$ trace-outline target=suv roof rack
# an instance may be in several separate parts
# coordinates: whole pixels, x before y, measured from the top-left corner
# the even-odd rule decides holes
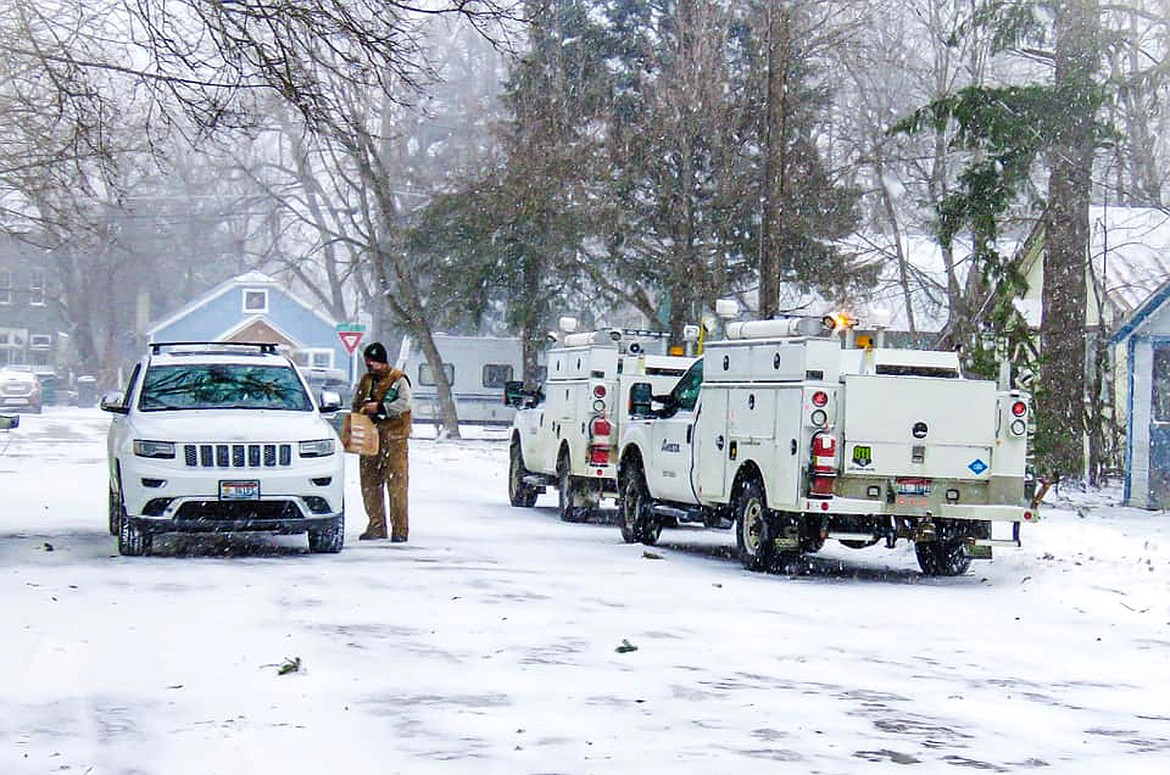
[[[184,348],[204,348],[202,349],[183,349],[182,351],[188,354],[227,352],[252,352],[256,354],[277,354],[277,344],[268,342],[180,341],[173,342],[153,342],[149,344],[151,355],[159,355],[164,349],[173,350]]]

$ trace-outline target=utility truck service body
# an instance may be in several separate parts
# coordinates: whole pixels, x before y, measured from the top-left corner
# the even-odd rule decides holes
[[[525,390],[517,380],[505,387],[505,402],[516,408],[510,442],[509,498],[513,506],[532,506],[549,485],[559,489],[559,514],[564,521],[584,521],[601,505],[602,498],[617,498],[617,444],[620,428],[629,418],[628,393],[634,383],[649,385],[651,390],[668,391],[696,359],[666,354],[665,333],[615,328],[602,331],[566,334],[547,354],[547,378],[541,390]]]
[[[1030,397],[1018,391],[999,390],[994,382],[963,378],[956,352],[842,346],[841,336],[809,335],[822,324],[796,319],[729,324],[726,340],[708,343],[702,357],[666,396],[647,385],[632,385],[635,416],[623,425],[620,442],[621,529],[626,542],[655,543],[662,526],[688,522],[735,529],[742,562],[751,570],[767,569],[802,552],[818,551],[828,537],[858,549],[881,542],[892,548],[899,537],[913,541],[922,571],[935,576],[965,573],[971,558],[990,558],[993,544],[1019,545],[1019,523],[1037,518],[1024,493]]]

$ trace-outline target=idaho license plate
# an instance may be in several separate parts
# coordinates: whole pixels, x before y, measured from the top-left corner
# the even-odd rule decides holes
[[[260,480],[226,480],[219,483],[219,500],[258,500],[260,496]]]

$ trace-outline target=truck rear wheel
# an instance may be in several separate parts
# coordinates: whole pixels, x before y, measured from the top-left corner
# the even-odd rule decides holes
[[[538,493],[535,487],[525,483],[525,478],[529,473],[524,464],[522,451],[519,442],[514,440],[510,447],[510,462],[508,484],[509,499],[512,506],[517,507],[532,507],[535,503]]]
[[[661,525],[652,514],[649,494],[643,471],[640,465],[634,465],[626,476],[622,492],[621,507],[621,532],[623,540],[627,543],[641,542],[646,545],[655,545],[661,533]]]
[[[578,488],[581,486],[579,480],[571,475],[569,461],[566,456],[562,456],[558,464],[559,500],[559,513],[562,520],[568,522],[582,522],[588,520],[589,508],[576,505],[579,498]]]
[[[915,549],[918,562],[923,573],[930,576],[957,576],[966,573],[969,568],[971,559],[966,542],[957,539],[916,542]]]
[[[734,516],[737,541],[741,562],[746,569],[754,571],[767,570],[772,564],[775,552],[771,532],[771,526],[761,484],[754,478],[746,481],[737,489],[732,501],[732,512]]]

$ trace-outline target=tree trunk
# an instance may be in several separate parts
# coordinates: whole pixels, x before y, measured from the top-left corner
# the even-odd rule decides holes
[[[1090,97],[1099,61],[1096,43],[1099,25],[1099,10],[1097,0],[1070,0],[1056,18],[1056,87],[1065,95],[1069,121],[1052,144],[1042,300],[1040,387],[1037,398],[1039,443],[1044,453],[1041,473],[1051,478],[1081,475],[1084,471],[1086,338],[1087,272],[1089,232],[1088,211],[1093,151],[1092,127],[1096,102]]]

